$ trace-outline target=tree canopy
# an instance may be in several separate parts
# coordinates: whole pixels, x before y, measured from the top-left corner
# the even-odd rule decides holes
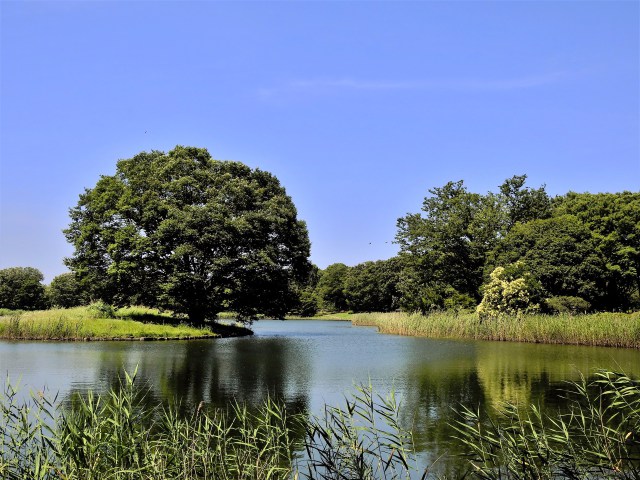
[[[517,263],[526,270],[522,278],[531,278],[540,284],[540,293],[547,299],[556,299],[542,304],[563,308],[567,302],[571,308],[583,310],[590,307],[601,310],[629,309],[640,306],[640,193],[630,192],[591,194],[570,193],[553,198],[548,197],[544,186],[533,188],[525,187],[526,175],[506,179],[497,193],[476,194],[468,191],[462,181],[448,183],[442,187],[431,189],[424,201],[421,213],[408,214],[398,220],[397,242],[403,267],[399,279],[400,304],[403,309],[426,311],[433,308],[449,308],[456,305],[468,306],[479,301],[487,286],[498,281],[489,276],[494,269]]]
[[[449,305],[467,306],[481,299],[480,289],[486,277],[485,271],[487,254],[498,245],[501,238],[517,223],[550,216],[551,202],[543,186],[537,189],[525,187],[526,175],[509,178],[500,186],[500,193],[496,194],[490,192],[485,195],[469,192],[462,181],[449,182],[442,187],[430,189],[429,194],[424,200],[421,213],[407,215],[399,219],[396,240],[400,247],[400,256],[404,265],[400,288],[402,306],[407,309],[424,311]]]
[[[345,281],[349,271],[349,267],[342,263],[336,263],[328,266],[325,270],[321,271],[316,288],[318,300],[322,308],[329,311],[342,311],[347,309],[347,301],[344,289],[345,287]]]
[[[159,151],[143,152],[132,158],[118,161],[115,175],[101,177],[94,188],[85,190],[76,206],[70,210],[71,224],[64,234],[75,248],[74,255],[65,261],[91,296],[115,304],[136,303],[167,308],[188,315],[192,322],[201,322],[224,310],[234,311],[243,319],[250,319],[259,314],[282,317],[296,301],[297,284],[308,276],[310,244],[305,223],[297,219],[296,207],[274,175],[237,162],[213,160],[206,149],[179,146],[167,153]]]
[[[53,278],[46,291],[49,304],[56,307],[68,308],[87,304],[89,301],[88,295],[82,289],[77,279],[75,274],[71,272],[67,272],[59,275]]]
[[[45,288],[42,282],[44,278],[42,273],[34,267],[13,267],[0,270],[0,308],[27,310],[36,310],[46,307]]]

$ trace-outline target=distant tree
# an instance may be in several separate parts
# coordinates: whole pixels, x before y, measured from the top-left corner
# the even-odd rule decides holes
[[[46,308],[47,304],[45,294],[45,288],[42,282],[44,278],[42,273],[37,269],[30,267],[13,267],[0,270],[0,308],[28,310],[34,310]]]
[[[101,177],[95,187],[84,191],[76,207],[71,209],[71,224],[64,234],[76,249],[73,256],[65,261],[91,296],[113,304],[136,303],[163,307],[188,315],[191,322],[198,323],[215,317],[218,312],[230,309],[244,319],[255,318],[259,313],[277,317],[284,315],[297,302],[295,286],[304,280],[309,268],[309,243],[306,225],[298,220],[295,206],[278,181],[272,174],[235,162],[213,160],[205,149],[179,146],[167,153],[158,151],[146,152],[118,162],[115,175]]]
[[[547,194],[544,185],[536,189],[524,186],[527,176],[523,175],[520,176],[514,176],[506,180],[500,187],[500,200],[502,204],[505,217],[505,222],[502,233],[506,234],[517,223],[525,223],[532,220],[549,218],[552,214],[552,203],[551,199]]]
[[[429,304],[443,308],[447,291],[465,295],[479,301],[480,297],[479,289],[482,284],[486,253],[496,245],[502,224],[500,205],[495,195],[481,195],[468,192],[462,181],[448,183],[443,187],[430,190],[431,196],[425,198],[421,214],[410,214],[398,220],[398,231],[396,239],[400,247],[400,254],[404,266],[403,279],[400,284],[404,305],[413,305],[422,310]]]
[[[401,265],[399,258],[392,258],[387,260],[371,261],[359,264],[349,269],[345,281],[344,292],[349,310],[356,312],[369,311],[385,312],[397,309],[399,305],[398,285]]]
[[[316,290],[320,275],[320,270],[316,265],[312,265],[310,269],[307,277],[298,287],[298,301],[291,309],[290,314],[297,315],[301,317],[311,317],[317,314],[320,308],[319,301]]]
[[[591,231],[577,218],[571,215],[562,216],[516,224],[493,252],[489,265],[504,266],[520,261],[525,265],[528,272],[541,283],[546,297],[557,296],[572,296],[584,299],[597,308],[601,307],[606,294],[607,270],[605,263],[596,248],[597,243]]]
[[[345,292],[345,283],[347,275],[349,271],[349,267],[342,263],[336,263],[328,266],[325,270],[320,271],[320,274],[316,289],[316,293],[321,308],[330,311],[345,311],[348,307]]]
[[[54,277],[46,291],[48,300],[50,305],[64,308],[68,308],[88,304],[89,298],[85,291],[82,289],[73,272],[67,272]]]
[[[552,203],[543,186],[536,189],[525,187],[526,175],[509,177],[501,186],[498,193],[489,192],[485,195],[469,192],[462,181],[448,183],[442,187],[429,190],[430,195],[424,199],[422,213],[408,215],[399,219],[396,239],[400,247],[400,256],[403,266],[399,287],[401,295],[401,308],[408,310],[418,310],[424,312],[436,308],[470,308],[481,300],[480,288],[485,278],[487,255],[493,250],[515,225],[535,219],[548,218],[552,213]]]
[[[580,297],[568,296],[554,296],[544,300],[544,307],[547,312],[554,313],[571,313],[569,314],[584,313],[591,309],[590,303]]]

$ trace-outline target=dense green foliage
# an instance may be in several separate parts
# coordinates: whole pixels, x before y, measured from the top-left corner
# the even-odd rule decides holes
[[[348,310],[355,312],[370,311],[386,312],[398,308],[400,300],[397,288],[401,270],[401,264],[397,258],[386,260],[364,262],[353,267],[349,267],[341,263],[329,265],[325,270],[319,272],[317,283],[314,290],[318,309],[328,312],[336,312]]]
[[[347,309],[347,303],[344,290],[346,277],[349,269],[345,264],[340,263],[336,263],[329,266],[321,272],[316,288],[317,295],[320,307],[325,310],[330,311],[341,311]]]
[[[306,279],[297,286],[298,290],[297,295],[298,301],[289,312],[293,315],[303,317],[311,317],[317,314],[319,310],[318,296],[316,291],[320,276],[320,271],[318,267],[312,264]]]
[[[579,194],[572,192],[551,199],[544,187],[534,188],[526,186],[526,175],[506,179],[496,192],[481,194],[469,192],[462,181],[449,182],[442,187],[431,189],[424,200],[421,213],[409,214],[399,219],[396,241],[400,248],[399,256],[384,261],[366,262],[350,267],[338,262],[320,272],[314,292],[318,310],[329,312],[403,311],[426,313],[438,310],[465,311],[479,307],[484,318],[504,314],[508,315],[538,311],[545,313],[583,313],[587,311],[626,311],[640,308],[640,193]],[[508,276],[513,288],[519,285],[519,301],[506,289],[506,278],[497,279],[490,276],[497,271]],[[490,300],[486,295],[491,295],[494,309],[487,309]],[[312,303],[314,295],[308,294],[307,300]],[[519,270],[517,278],[512,271],[515,267]]]
[[[59,275],[53,278],[46,291],[49,304],[53,307],[69,308],[87,304],[89,300],[87,293],[82,288],[73,272],[68,272]]]
[[[0,308],[12,309],[33,310],[44,308],[47,303],[45,293],[45,288],[42,282],[44,278],[40,271],[31,267],[13,267],[0,270]]]
[[[400,272],[400,264],[397,258],[386,260],[365,262],[350,268],[344,282],[344,292],[348,309],[354,312],[375,311],[384,312],[396,309],[399,305],[399,295],[397,289]]]
[[[640,193],[592,194],[571,193],[551,199],[543,187],[536,189],[525,187],[526,176],[514,176],[501,185],[498,193],[477,194],[468,192],[462,182],[450,182],[443,187],[432,189],[424,202],[421,214],[411,214],[399,219],[397,237],[403,269],[398,287],[401,297],[401,305],[405,310],[425,312],[464,303],[479,303],[493,279],[488,276],[498,267],[508,267],[516,263],[523,266],[530,285],[538,284],[539,288],[531,298],[532,306],[537,302],[552,313],[559,303],[542,301],[554,297],[574,297],[582,309],[589,308],[600,310],[627,310],[640,306]]]
[[[500,245],[502,239],[514,226],[549,216],[551,202],[543,187],[536,189],[524,187],[526,176],[515,176],[500,185],[500,192],[483,195],[468,192],[462,181],[448,183],[443,187],[429,190],[431,195],[425,198],[421,214],[410,214],[398,220],[397,242],[400,246],[400,256],[404,265],[404,281],[400,284],[403,306],[407,310],[424,312],[444,307],[448,304],[479,302],[481,298],[481,287],[487,276],[486,265],[489,254]]]
[[[306,278],[308,271],[309,241],[305,224],[299,220],[293,203],[274,175],[234,162],[213,160],[205,149],[178,146],[168,153],[157,151],[143,152],[130,159],[118,161],[115,176],[102,176],[94,188],[88,189],[81,195],[77,206],[70,210],[71,223],[65,234],[75,248],[74,254],[66,262],[90,296],[116,305],[139,304],[169,308],[175,312],[187,314],[193,323],[214,318],[219,311],[228,310],[236,312],[241,319],[253,319],[260,313],[277,317],[283,316],[296,302],[296,286]]]
[[[607,277],[606,266],[602,256],[598,254],[592,234],[587,227],[574,216],[562,215],[562,216],[515,225],[511,231],[504,237],[493,252],[489,264],[504,265],[517,261],[524,263],[527,269],[542,285],[547,295],[574,296],[586,299],[594,306],[603,307],[606,294],[605,288]]]
[[[197,323],[227,311],[242,320],[266,316],[313,316],[319,313],[404,311],[426,313],[441,310],[461,312],[477,310],[484,319],[532,312],[573,314],[594,311],[631,311],[640,308],[640,192],[584,194],[571,192],[551,199],[544,187],[526,187],[526,174],[505,179],[496,192],[481,194],[468,191],[462,180],[429,190],[420,211],[398,219],[396,241],[400,248],[398,256],[387,260],[367,261],[351,267],[337,262],[321,270],[307,261],[310,247],[304,223],[297,220],[295,206],[273,175],[233,162],[214,161],[204,149],[179,147],[168,153],[155,151],[118,162],[115,176],[103,176],[93,189],[87,189],[71,212],[72,223],[65,233],[76,249],[73,256],[65,261],[74,272],[57,276],[47,288],[46,302],[41,296],[41,276],[23,274],[34,269],[7,269],[0,277],[0,308],[38,309],[46,306],[76,306],[98,299],[115,306],[138,304],[168,309]]]
[[[640,192],[606,193],[592,194],[571,192],[566,195],[555,199],[557,215],[572,215],[585,225],[592,234],[592,242],[605,267],[600,273],[603,277],[604,294],[601,298],[603,309],[622,309],[640,306]]]

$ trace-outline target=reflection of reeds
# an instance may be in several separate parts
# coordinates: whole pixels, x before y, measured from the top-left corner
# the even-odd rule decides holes
[[[565,391],[571,407],[568,412],[553,416],[543,413],[533,404],[527,410],[511,402],[500,407],[498,420],[481,420],[479,413],[462,406],[456,428],[462,442],[466,445],[475,478],[490,479],[610,478],[640,478],[640,383],[624,375],[601,371],[590,381],[583,380],[571,384]]]
[[[515,341],[523,342],[640,348],[640,312],[628,314],[622,313],[600,313],[576,315],[563,314],[555,315],[524,315],[520,317],[504,317],[480,321],[475,313],[457,313],[444,311],[424,315],[395,312],[389,313],[370,313],[354,314],[350,316],[353,324],[363,326],[377,326],[382,333],[439,338],[462,338],[484,340]]]
[[[130,307],[119,309],[108,315],[90,307],[77,307],[68,309],[56,309],[28,312],[20,312],[0,317],[0,338],[7,339],[34,340],[92,340],[115,339],[141,339],[196,338],[221,336],[238,336],[250,334],[250,330],[240,326],[211,323],[201,329],[182,324],[168,314],[143,307]]]

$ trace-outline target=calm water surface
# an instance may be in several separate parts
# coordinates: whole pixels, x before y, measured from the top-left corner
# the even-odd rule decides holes
[[[124,368],[132,372],[138,366],[138,378],[150,388],[149,402],[177,401],[187,409],[203,400],[212,405],[224,405],[234,399],[256,404],[268,393],[283,399],[292,410],[320,413],[325,403],[338,405],[355,384],[371,383],[381,394],[394,388],[402,402],[404,423],[414,426],[418,450],[431,459],[455,448],[450,443],[452,432],[446,423],[451,420],[452,408],[462,403],[468,406],[495,406],[504,401],[533,402],[551,410],[562,406],[559,391],[565,381],[579,379],[581,372],[588,376],[597,368],[608,368],[640,377],[640,352],[636,350],[491,342],[438,340],[384,335],[369,327],[353,327],[347,322],[262,320],[254,324],[255,336],[232,339],[164,342],[109,342],[75,343],[0,342],[0,373],[8,375],[28,389],[58,392],[64,402],[75,392],[103,391],[118,383],[118,374]]]

